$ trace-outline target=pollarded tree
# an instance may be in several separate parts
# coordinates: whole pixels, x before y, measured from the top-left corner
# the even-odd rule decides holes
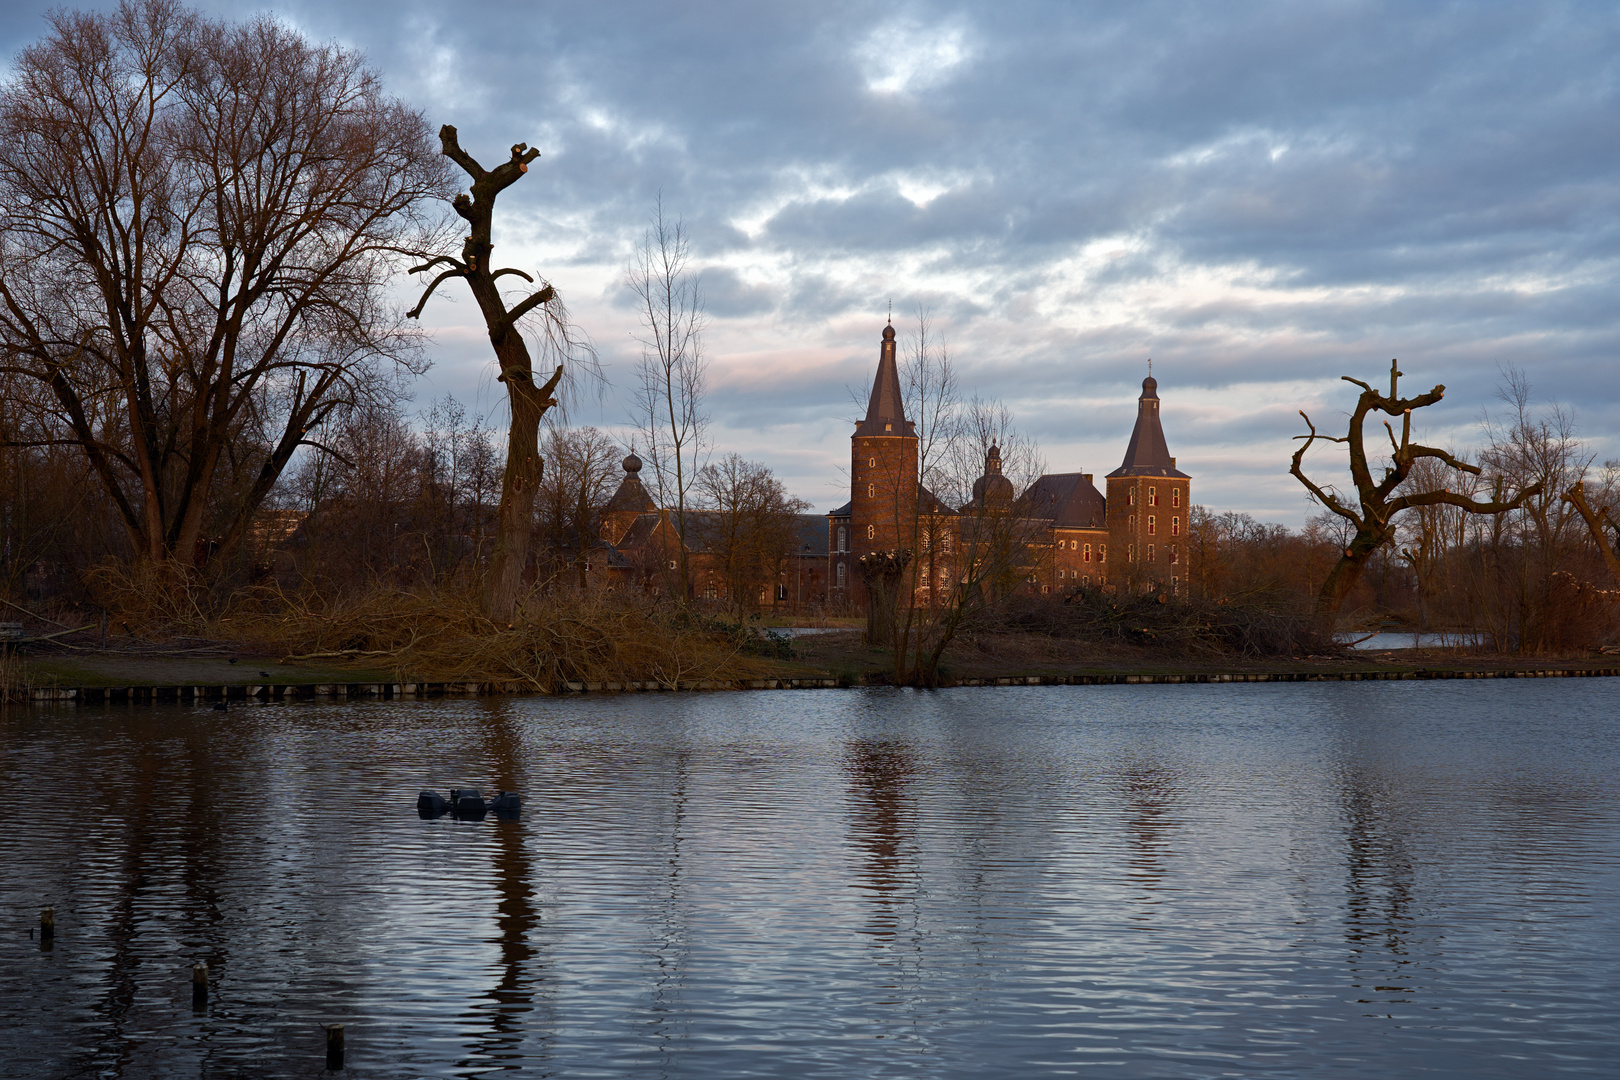
[[[1362,388],[1344,438],[1319,434],[1303,410],[1299,411],[1310,431],[1292,458],[1291,472],[1326,509],[1343,518],[1354,531],[1337,562],[1324,581],[1316,603],[1316,614],[1324,624],[1324,632],[1331,632],[1341,606],[1358,582],[1372,555],[1396,537],[1395,516],[1410,508],[1445,504],[1475,515],[1496,515],[1512,510],[1540,491],[1541,484],[1533,484],[1508,497],[1504,495],[1505,480],[1496,477],[1489,502],[1443,488],[1397,493],[1421,458],[1435,459],[1453,469],[1479,476],[1481,467],[1461,461],[1445,450],[1414,443],[1411,439],[1411,412],[1432,405],[1443,399],[1444,385],[1412,398],[1398,397],[1399,362],[1392,359],[1389,394],[1382,394],[1366,383],[1346,375],[1342,379]],[[1350,471],[1355,490],[1355,503],[1341,497],[1335,485],[1320,485],[1304,474],[1304,454],[1319,440],[1347,445]],[[1403,430],[1398,441],[1388,421],[1383,422],[1391,444],[1390,463],[1383,468],[1383,476],[1375,479],[1364,441],[1364,425],[1370,412],[1402,418]]]
[[[510,307],[497,282],[502,276],[517,276],[534,285],[532,276],[516,268],[494,269],[491,261],[493,209],[498,195],[525,174],[540,152],[522,143],[514,144],[507,160],[487,170],[459,145],[457,129],[447,124],[440,129],[441,152],[463,169],[473,181],[469,193],[457,194],[451,206],[470,226],[459,258],[439,254],[411,271],[420,274],[442,266],[408,316],[417,317],[440,284],[455,277],[465,279],[479,306],[499,367],[498,381],[506,385],[510,415],[507,452],[490,569],[485,588],[485,611],[494,619],[509,619],[515,610],[535,524],[535,505],[544,469],[539,449],[539,423],[555,404],[565,355],[585,347],[575,338],[553,285],[544,282]],[[544,342],[557,354],[557,364],[545,383],[536,386],[531,355],[518,323],[533,312],[540,316]]]
[[[54,12],[46,39],[22,51],[0,89],[0,370],[43,391],[4,403],[9,410],[34,405],[37,439],[81,452],[107,496],[135,554],[154,564],[189,567],[238,542],[309,432],[331,414],[396,395],[400,377],[421,371],[420,350],[386,295],[403,250],[433,245],[441,221],[433,201],[451,190],[421,115],[386,94],[357,53],[319,43],[266,16],[236,25],[207,20],[170,0],[141,0],[101,13]]]

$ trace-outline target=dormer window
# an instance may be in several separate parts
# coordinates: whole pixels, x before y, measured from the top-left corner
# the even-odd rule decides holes
[[[892,423],[885,423],[885,432],[892,432]]]

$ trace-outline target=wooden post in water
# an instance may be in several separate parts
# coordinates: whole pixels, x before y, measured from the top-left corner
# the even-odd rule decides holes
[[[40,916],[40,936],[42,942],[48,942],[53,940],[55,931],[54,908],[48,906],[41,909]]]
[[[331,1024],[326,1026],[326,1068],[330,1070],[341,1070],[344,1066],[345,1043],[344,1038],[344,1024]]]
[[[199,962],[192,967],[192,989],[193,1005],[199,1005],[206,1004],[209,990],[209,975],[207,966],[205,962]]]

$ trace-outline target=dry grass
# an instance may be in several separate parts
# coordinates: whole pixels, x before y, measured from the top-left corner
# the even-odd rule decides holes
[[[703,680],[737,680],[765,674],[765,664],[744,655],[738,643],[727,636],[685,623],[676,612],[624,594],[563,592],[531,595],[509,625],[486,619],[472,593],[455,591],[411,592],[379,587],[363,594],[333,601],[322,597],[260,599],[257,610],[238,610],[215,623],[221,635],[283,656],[283,662],[347,660],[392,668],[403,679],[461,681],[518,681],[544,691],[556,691],[568,682],[655,681],[668,687]]]
[[[147,641],[209,640],[287,662],[318,661],[392,670],[400,681],[515,681],[549,693],[569,682],[654,682],[671,687],[707,680],[730,681],[768,676],[773,666],[747,653],[748,639],[684,617],[678,610],[622,593],[563,591],[531,594],[509,624],[484,617],[474,590],[444,587],[411,590],[379,584],[355,593],[289,595],[274,587],[236,591],[214,611],[206,588],[166,568],[108,568],[96,572],[96,593],[111,612],[114,624]]]

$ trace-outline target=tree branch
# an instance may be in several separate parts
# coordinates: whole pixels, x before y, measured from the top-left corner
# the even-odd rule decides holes
[[[406,317],[414,319],[418,317],[437,287],[444,281],[453,277],[467,277],[467,272],[456,263],[455,268],[442,272],[428,285],[415,307],[406,313]]]

